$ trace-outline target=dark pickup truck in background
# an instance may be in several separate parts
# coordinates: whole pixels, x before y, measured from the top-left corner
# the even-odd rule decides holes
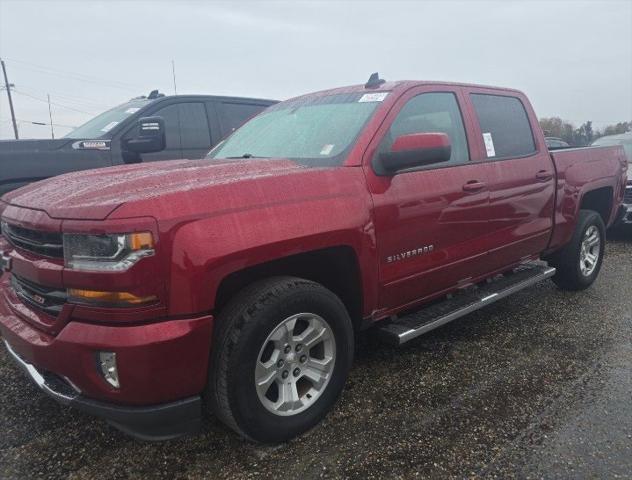
[[[148,97],[138,97],[101,114],[59,139],[9,140],[0,141],[0,195],[30,183],[69,172],[123,164],[184,158],[194,159],[203,157],[212,147],[251,117],[277,101],[249,98],[197,95],[164,96],[153,90]],[[139,133],[139,122],[146,117],[161,117],[164,128],[164,137],[160,145],[133,145]]]

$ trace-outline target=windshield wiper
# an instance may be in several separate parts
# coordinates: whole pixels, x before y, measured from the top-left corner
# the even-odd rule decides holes
[[[235,156],[225,157],[228,159],[238,159],[242,158],[246,159],[255,158],[270,158],[268,157],[259,156],[248,153],[244,153],[243,155],[239,156]]]

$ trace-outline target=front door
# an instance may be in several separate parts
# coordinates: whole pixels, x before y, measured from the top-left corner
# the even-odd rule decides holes
[[[483,240],[488,231],[488,211],[489,195],[486,187],[488,176],[486,163],[471,162],[465,125],[470,123],[463,116],[459,106],[460,92],[456,88],[432,86],[413,89],[401,98],[390,113],[367,151],[367,155],[374,155],[364,161],[369,188],[374,204],[374,221],[380,269],[381,297],[379,301],[382,312],[405,306],[453,287],[484,271],[487,248]],[[438,131],[447,134],[451,139],[452,153],[449,161],[399,173],[393,176],[376,176],[371,165],[381,151],[387,151],[398,136],[406,134]]]

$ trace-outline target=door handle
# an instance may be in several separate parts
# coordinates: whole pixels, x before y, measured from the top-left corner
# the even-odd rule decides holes
[[[486,184],[482,182],[476,180],[472,180],[463,185],[463,191],[468,192],[476,192],[481,190],[485,188]]]
[[[550,180],[553,176],[554,175],[550,172],[546,170],[542,170],[538,172],[537,171],[536,178],[537,180],[544,181]]]

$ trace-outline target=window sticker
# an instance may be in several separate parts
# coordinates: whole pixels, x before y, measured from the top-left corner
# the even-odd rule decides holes
[[[125,111],[126,114],[133,114],[140,110],[140,108],[138,107],[131,107],[133,108],[129,108],[126,110]]]
[[[485,145],[487,155],[488,159],[489,157],[493,157],[496,155],[493,141],[492,134],[490,133],[483,133],[483,137]]]
[[[103,132],[108,132],[113,128],[120,122],[116,121],[113,121],[106,125],[100,130]]]
[[[329,155],[332,151],[334,147],[334,145],[332,144],[327,144],[325,145],[324,145],[320,152],[320,155]]]
[[[387,96],[389,92],[377,92],[373,93],[369,93],[362,95],[362,96],[358,101],[359,103],[372,102],[382,102]]]

